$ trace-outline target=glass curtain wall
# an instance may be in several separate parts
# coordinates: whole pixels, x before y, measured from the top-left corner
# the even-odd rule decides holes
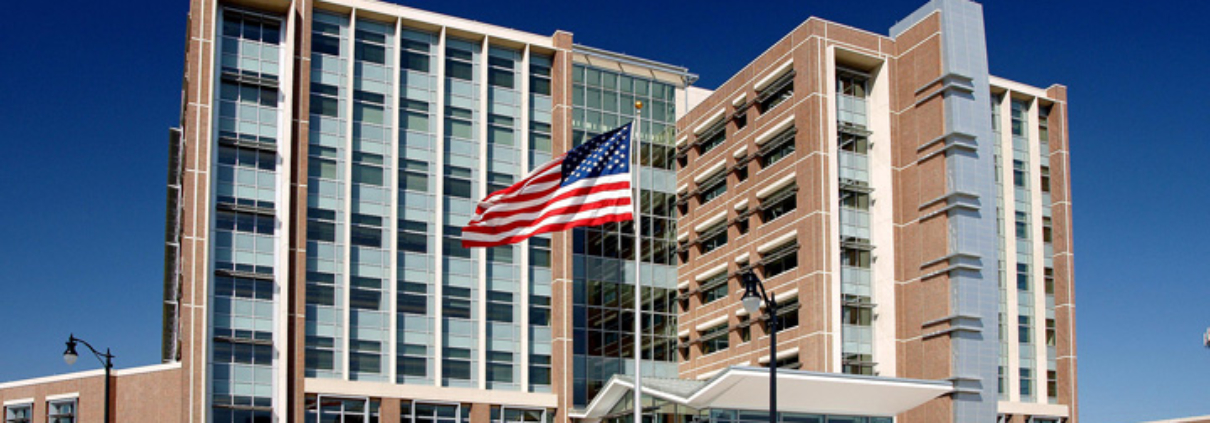
[[[212,354],[210,365],[212,377],[212,412],[216,421],[267,419],[272,417],[275,296],[276,183],[279,106],[279,80],[282,24],[279,17],[231,8],[223,8],[219,41],[220,63],[217,110],[218,135],[214,185],[216,192],[213,235]]]
[[[870,240],[870,200],[873,189],[870,185],[869,166],[869,137],[871,133],[867,127],[867,103],[870,82],[868,74],[842,68],[837,68],[838,154],[839,173],[841,281],[842,369],[844,373],[874,375],[873,346],[873,318],[871,253],[874,247]]]
[[[1017,261],[1016,270],[1016,289],[1018,300],[1017,326],[1019,353],[1019,387],[1020,400],[1024,402],[1032,402],[1035,398],[1037,375],[1033,320],[1035,304],[1034,297],[1034,280],[1031,271],[1033,264],[1032,233],[1030,229],[1031,215],[1031,199],[1029,179],[1030,149],[1028,133],[1030,106],[1028,102],[1014,99],[1011,103],[1011,116],[1013,152],[1014,222]]]
[[[642,261],[644,310],[642,334],[644,374],[653,377],[676,377],[676,263],[674,242],[675,232],[675,151],[672,138],[675,128],[675,86],[666,83],[578,64],[573,67],[573,144],[577,145],[596,135],[635,120],[635,100],[644,102],[640,132],[641,147],[633,159],[642,166],[641,208],[643,236]],[[613,374],[630,374],[633,368],[634,229],[631,222],[573,230],[574,275],[573,342],[573,404],[585,406]]]

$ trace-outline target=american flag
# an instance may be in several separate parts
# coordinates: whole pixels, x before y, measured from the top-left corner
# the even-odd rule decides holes
[[[462,232],[462,247],[488,247],[517,243],[538,234],[633,219],[630,162],[629,156],[631,124],[627,124],[595,137],[552,161],[541,166],[520,182],[487,196],[478,204],[475,214]]]

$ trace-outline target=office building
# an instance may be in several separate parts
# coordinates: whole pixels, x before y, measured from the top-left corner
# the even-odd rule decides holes
[[[896,24],[888,37],[813,18],[800,25],[749,64],[678,121],[678,243],[680,374],[684,380],[711,380],[700,396],[726,378],[747,383],[731,366],[779,366],[820,381],[811,395],[782,394],[804,412],[820,412],[847,399],[855,401],[846,413],[897,416],[900,422],[972,421],[1048,422],[1077,420],[1066,91],[1058,85],[1040,89],[989,75],[981,6],[965,0],[935,0]],[[874,386],[899,378],[951,382],[952,391],[916,406],[878,411],[888,398],[913,396],[910,380],[896,393],[879,392]],[[777,315],[750,316],[741,306],[742,273],[754,270],[781,305]],[[781,331],[775,363],[769,363],[768,319],[777,319]],[[867,381],[867,390],[836,392]]]
[[[117,371],[113,415],[121,421],[240,422],[283,421],[498,422],[627,421],[634,362],[642,363],[648,410],[662,421],[736,422],[767,419],[767,365],[779,366],[783,422],[1073,421],[1077,420],[1065,88],[1039,89],[988,75],[981,6],[965,0],[934,0],[881,36],[811,17],[713,92],[692,86],[697,77],[684,68],[577,44],[572,33],[534,34],[374,0],[193,0],[190,5],[180,127],[171,130],[162,365]],[[515,246],[462,249],[459,234],[479,199],[592,136],[633,120],[641,112],[642,254],[634,251],[633,224],[613,224],[541,236]],[[99,371],[0,384],[7,423],[62,417],[101,421]],[[752,270],[781,303],[776,316],[750,315],[740,307],[740,274]],[[634,339],[635,270],[642,274],[643,335]],[[774,317],[783,329],[772,361],[765,322]]]

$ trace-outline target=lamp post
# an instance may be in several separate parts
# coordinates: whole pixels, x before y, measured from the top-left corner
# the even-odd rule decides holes
[[[105,395],[104,414],[104,423],[110,423],[110,392],[111,380],[110,376],[113,365],[112,360],[114,357],[107,348],[105,353],[100,353],[86,341],[77,338],[70,334],[66,344],[67,348],[63,355],[65,363],[70,366],[77,362],[78,356],[76,349],[77,343],[85,345],[104,366],[104,391]]]
[[[776,377],[777,365],[776,348],[777,342],[776,334],[778,330],[777,325],[777,302],[764,288],[762,281],[750,270],[743,274],[743,280],[745,287],[745,292],[741,300],[743,306],[750,316],[756,316],[763,302],[769,312],[769,321],[768,326],[770,333],[770,384],[769,423],[777,423],[777,381]]]

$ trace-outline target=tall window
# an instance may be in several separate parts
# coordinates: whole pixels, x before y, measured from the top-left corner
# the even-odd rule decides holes
[[[1033,374],[1032,369],[1026,368],[1019,369],[1020,382],[1020,395],[1025,398],[1032,398],[1033,394]]]
[[[1012,135],[1015,137],[1022,137],[1026,136],[1027,118],[1028,106],[1026,103],[1014,100],[1011,105]]]

